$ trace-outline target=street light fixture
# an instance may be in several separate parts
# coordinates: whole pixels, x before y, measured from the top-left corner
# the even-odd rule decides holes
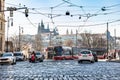
[[[70,12],[68,11],[66,11],[66,15],[70,15]]]
[[[21,51],[21,29],[23,34],[23,27],[20,27],[19,25],[19,51]]]
[[[8,17],[8,21],[6,22],[8,22],[7,29],[7,44],[6,42],[7,47],[6,52],[10,51],[9,50],[9,45],[8,47],[9,39],[8,41],[9,31],[9,27],[10,27],[9,23],[11,19],[11,26],[13,26],[13,19]]]

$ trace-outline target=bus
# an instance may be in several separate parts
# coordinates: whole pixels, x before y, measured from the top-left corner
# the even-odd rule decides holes
[[[62,46],[55,46],[54,48],[55,54],[53,59],[56,60],[69,60],[78,59],[78,57],[72,53],[72,47]]]

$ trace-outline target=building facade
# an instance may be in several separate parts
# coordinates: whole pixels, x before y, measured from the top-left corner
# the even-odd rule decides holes
[[[5,20],[4,7],[4,1],[6,0],[0,0],[0,53],[4,51],[5,39]]]
[[[46,29],[45,26],[42,20],[41,19],[41,23],[38,24],[38,31],[36,37],[37,35],[37,39],[38,43],[36,44],[40,44],[38,46],[42,45],[40,46],[45,47],[53,45],[52,40],[53,37],[59,35],[58,31],[56,27],[52,30],[51,31],[48,24]]]

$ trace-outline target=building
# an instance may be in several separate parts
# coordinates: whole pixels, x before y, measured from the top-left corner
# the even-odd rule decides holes
[[[39,46],[45,47],[53,45],[51,40],[52,40],[53,37],[57,35],[59,35],[58,31],[56,27],[52,30],[50,30],[49,25],[48,23],[47,28],[45,28],[45,26],[42,20],[41,19],[41,23],[38,24],[38,31],[36,36]]]
[[[5,0],[0,0],[0,53],[4,51],[5,39],[5,19],[4,8],[4,4]]]

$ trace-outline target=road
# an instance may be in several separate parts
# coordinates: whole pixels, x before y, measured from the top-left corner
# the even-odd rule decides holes
[[[18,62],[17,61],[16,65],[0,65],[0,80],[120,80],[120,63],[110,62],[100,61],[93,63],[86,62],[80,63],[79,63],[75,60],[67,60],[65,61],[48,61],[33,63],[29,63],[28,61]]]

